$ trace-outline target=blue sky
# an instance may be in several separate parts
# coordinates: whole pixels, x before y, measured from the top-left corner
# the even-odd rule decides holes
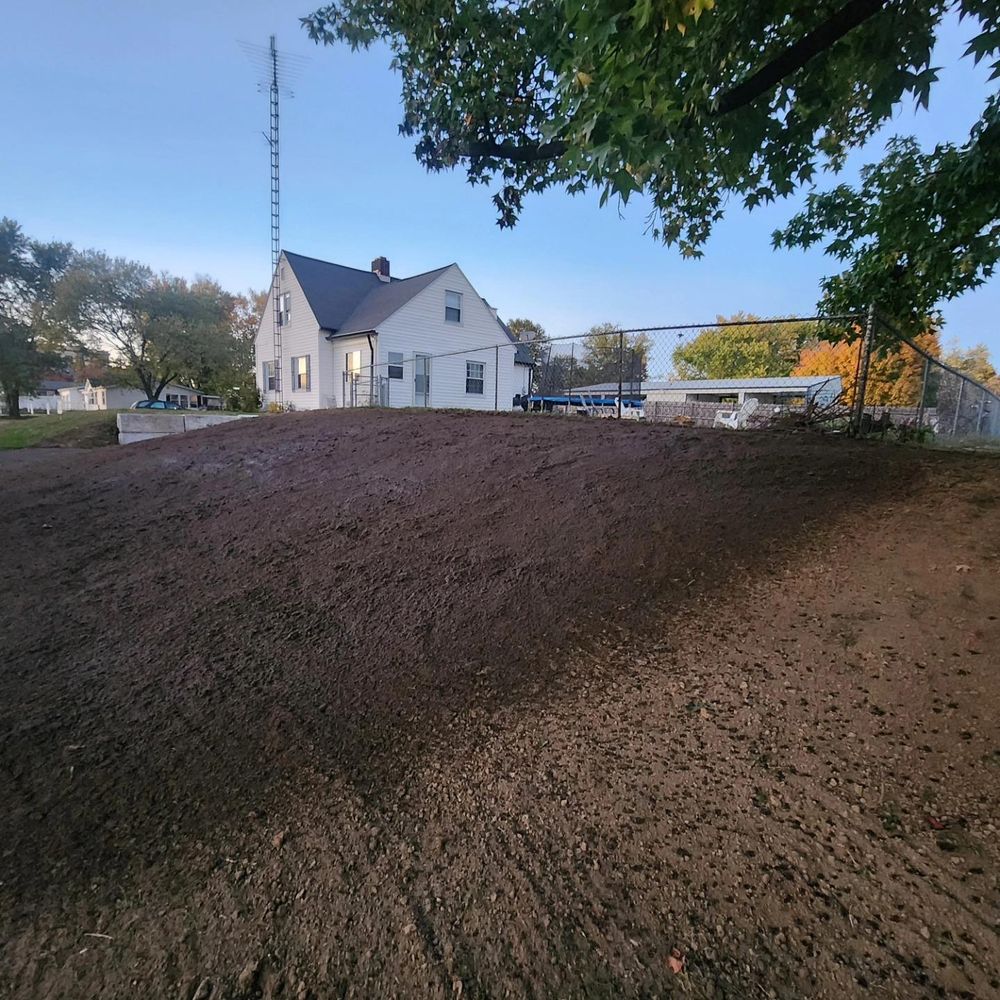
[[[796,210],[794,199],[749,214],[734,205],[700,261],[690,262],[643,234],[643,205],[630,205],[622,219],[613,207],[599,209],[596,196],[570,197],[554,190],[529,200],[516,230],[499,231],[487,188],[470,188],[461,172],[430,175],[414,161],[411,141],[398,136],[399,86],[384,50],[353,54],[346,47],[320,48],[309,42],[297,19],[312,9],[310,0],[222,0],[165,4],[139,0],[51,0],[45,5],[13,4],[5,13],[5,35],[12,40],[0,70],[3,92],[17,96],[0,165],[0,213],[15,217],[33,237],[66,239],[187,276],[208,273],[233,290],[267,285],[269,264],[267,125],[267,98],[255,90],[256,72],[237,42],[264,44],[274,31],[281,49],[310,59],[282,113],[283,245],[290,250],[360,267],[381,253],[390,258],[394,275],[412,274],[455,260],[503,316],[532,316],[554,335],[572,335],[600,321],[632,326],[704,321],[742,309],[764,315],[812,312],[820,278],[837,267],[820,252],[772,252],[769,234]],[[934,61],[945,69],[927,115],[901,109],[891,130],[917,134],[923,143],[964,139],[983,102],[987,71],[959,58],[972,26],[950,24]],[[946,338],[988,343],[1000,360],[1000,284],[996,281],[945,306]],[[851,160],[854,166],[880,153],[884,135]]]

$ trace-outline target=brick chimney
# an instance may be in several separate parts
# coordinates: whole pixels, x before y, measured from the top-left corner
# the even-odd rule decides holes
[[[371,270],[383,281],[390,281],[390,262],[385,256],[379,256],[372,261],[371,266]]]

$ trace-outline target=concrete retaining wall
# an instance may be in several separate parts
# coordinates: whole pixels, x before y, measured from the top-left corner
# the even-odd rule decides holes
[[[138,410],[119,413],[117,417],[118,437],[120,444],[127,444],[186,432],[242,419],[254,418],[256,414],[200,413],[177,411],[163,411],[159,412]]]

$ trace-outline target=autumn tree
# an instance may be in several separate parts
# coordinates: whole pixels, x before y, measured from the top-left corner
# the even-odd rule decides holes
[[[873,352],[869,368],[865,396],[865,405],[898,406],[917,406],[920,400],[925,358],[904,344],[894,349],[881,349]],[[804,348],[791,374],[814,376],[840,376],[845,400],[854,400],[862,342],[856,340],[822,341]],[[933,356],[940,355],[940,344],[937,332],[927,331],[914,338],[914,343]]]
[[[676,347],[672,354],[675,374],[681,379],[714,379],[789,376],[799,360],[800,351],[805,344],[817,337],[816,323],[801,322],[736,325],[728,325],[704,329],[691,340]],[[717,316],[718,323],[735,324],[758,320],[756,316],[738,313],[730,317]]]
[[[46,371],[62,366],[64,360],[60,352],[66,341],[66,332],[57,321],[54,311],[57,297],[56,289],[60,278],[69,266],[73,253],[68,243],[45,243],[27,238],[15,220],[4,218],[0,222],[0,390],[3,394],[8,416],[16,419],[20,417],[20,397],[34,391]]]
[[[643,194],[651,206],[649,230],[687,256],[697,256],[730,202],[752,209],[811,185],[821,170],[840,170],[849,154],[873,137],[905,99],[926,108],[938,78],[930,58],[946,21],[957,13],[971,38],[967,57],[994,60],[1000,48],[1000,7],[995,0],[778,0],[722,4],[711,0],[647,0],[625,5],[612,0],[534,0],[530,3],[438,0],[332,0],[302,20],[311,38],[321,44],[386,45],[402,80],[402,133],[414,138],[416,159],[432,171],[461,167],[472,184],[491,184],[501,226],[514,225],[527,196],[554,187],[599,191],[602,202]],[[775,238],[781,246],[824,245],[847,269],[826,281],[826,304],[838,312],[854,312],[876,301],[912,334],[940,301],[978,284],[992,273],[1000,246],[995,178],[1000,171],[996,96],[984,91],[982,113],[966,144],[922,152],[912,139],[891,141],[883,163],[868,168],[858,189],[844,187],[812,197],[805,212]]]
[[[61,303],[65,318],[84,336],[107,346],[151,399],[157,399],[166,385],[182,378],[196,384],[205,381],[206,374],[231,364],[235,346],[229,327],[232,298],[213,281],[201,277],[194,282],[164,274],[156,275],[146,265],[94,251],[83,253],[62,281]]]

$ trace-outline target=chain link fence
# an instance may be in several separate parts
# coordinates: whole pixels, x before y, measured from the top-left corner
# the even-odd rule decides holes
[[[843,406],[854,382],[837,373],[836,368],[809,353],[813,346],[849,336],[859,319],[852,316],[808,316],[759,319],[754,317],[633,329],[601,328],[578,337],[547,342],[537,363],[531,408],[605,416],[631,417],[686,426],[722,426],[734,429],[764,428],[780,419],[786,422],[812,420],[819,413]]]
[[[1000,443],[1000,393],[951,366],[912,339],[902,337],[885,319],[876,318],[871,348],[872,360],[858,427],[859,433],[865,433],[888,421],[900,432],[923,438],[933,435],[936,440],[960,444],[994,440]],[[912,374],[905,388],[909,398],[888,398],[879,380],[872,378],[872,365],[876,369],[886,352],[877,348],[879,332],[885,332],[889,343],[897,343],[906,370]]]
[[[749,316],[711,322],[625,329],[608,324],[576,336],[552,338],[522,332],[522,338],[438,353],[389,356],[386,361],[343,373],[343,406],[442,406],[568,414],[737,430],[813,426],[855,435],[890,432],[901,439],[956,441],[1000,439],[1000,399],[994,390],[943,362],[931,349],[902,336],[870,310],[860,314],[795,316],[764,319]]]

